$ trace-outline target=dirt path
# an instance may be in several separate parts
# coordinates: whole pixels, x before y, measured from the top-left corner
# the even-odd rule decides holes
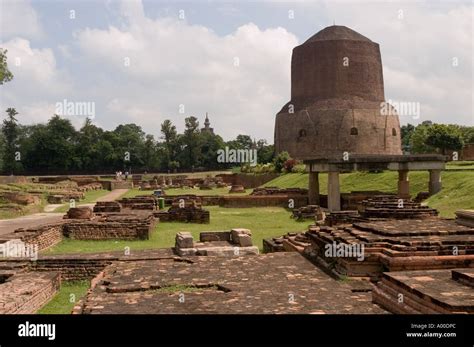
[[[55,223],[61,221],[63,217],[64,213],[60,213],[42,212],[16,218],[4,220],[0,220],[0,235],[8,233],[13,231],[19,228],[28,228],[38,226],[44,224]],[[105,195],[97,199],[97,201],[112,201],[120,197],[120,196],[128,191],[128,189],[116,189]],[[45,207],[45,211],[50,211],[62,205],[48,205]],[[80,204],[77,206],[93,206],[94,203],[90,204]]]
[[[42,213],[37,213],[12,219],[0,220],[0,235],[6,234],[15,230],[19,228],[28,228],[38,226],[44,224],[55,223],[61,221],[64,213],[48,213],[44,212]]]

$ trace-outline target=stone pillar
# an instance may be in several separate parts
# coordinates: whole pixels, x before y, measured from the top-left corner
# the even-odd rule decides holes
[[[408,171],[409,170],[399,170],[398,172],[399,176],[398,183],[398,196],[401,198],[410,198],[409,186]]]
[[[308,184],[309,190],[309,197],[308,195],[309,204],[314,205],[319,205],[320,203],[319,190],[319,172],[310,172],[309,175],[309,186]]]
[[[340,211],[341,207],[340,200],[339,174],[339,173],[340,172],[328,172],[328,208],[330,212],[336,211]]]
[[[441,170],[429,170],[429,176],[430,174],[429,181],[429,195],[433,195],[437,193],[441,190],[442,186],[441,179]]]

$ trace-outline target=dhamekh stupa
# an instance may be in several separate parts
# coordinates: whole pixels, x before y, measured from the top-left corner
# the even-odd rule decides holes
[[[379,45],[366,37],[344,26],[335,25],[323,29],[302,44],[293,49],[291,67],[291,99],[276,116],[275,131],[275,145],[277,153],[285,150],[295,159],[340,158],[345,151],[353,155],[401,155],[400,127],[398,116],[395,109],[385,103],[382,65]]]

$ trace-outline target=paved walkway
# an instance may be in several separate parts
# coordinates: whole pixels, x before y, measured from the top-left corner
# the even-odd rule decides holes
[[[19,228],[29,228],[45,224],[55,223],[61,221],[65,213],[53,213],[47,211],[54,211],[54,209],[63,205],[59,204],[52,204],[45,207],[45,212],[37,213],[12,219],[0,220],[0,235],[6,234],[14,231]],[[128,191],[128,189],[116,189],[105,195],[97,199],[97,201],[112,201],[120,197],[120,196]],[[94,206],[94,202],[90,204],[78,204],[78,206]]]

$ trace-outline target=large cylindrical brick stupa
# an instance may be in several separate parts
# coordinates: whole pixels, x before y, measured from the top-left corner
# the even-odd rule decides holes
[[[276,116],[275,131],[275,147],[277,152],[288,151],[293,158],[302,159],[337,158],[342,156],[344,152],[360,155],[401,155],[400,126],[398,116],[392,107],[385,105],[382,66],[379,45],[360,34],[344,26],[330,26],[317,33],[301,45],[293,49],[291,68],[291,99]]]

